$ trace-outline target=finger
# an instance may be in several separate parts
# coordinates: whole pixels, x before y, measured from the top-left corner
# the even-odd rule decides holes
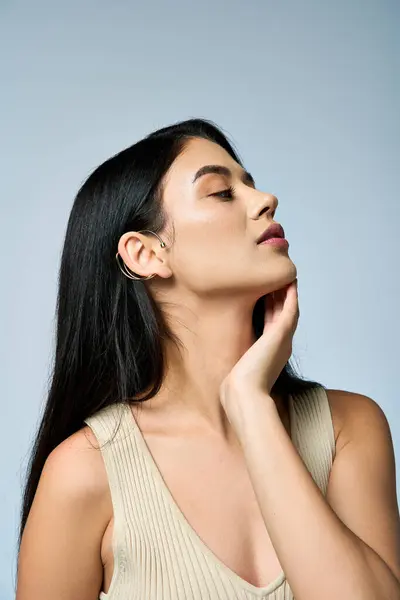
[[[279,313],[283,310],[285,304],[287,293],[287,288],[279,289],[276,293],[276,308]]]
[[[265,296],[265,305],[264,322],[265,324],[270,323],[272,323],[274,318],[275,306],[274,295],[275,294],[271,293]]]
[[[298,295],[297,290],[297,286],[296,282],[291,283],[287,290],[286,299],[284,309],[285,315],[289,326],[296,325],[299,315]]]

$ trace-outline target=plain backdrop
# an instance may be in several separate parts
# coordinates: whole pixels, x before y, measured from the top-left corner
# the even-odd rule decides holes
[[[398,2],[381,0],[291,1],[246,0],[179,0],[135,2],[126,0],[10,1],[0,2],[1,228],[1,460],[0,600],[13,599],[17,527],[28,452],[44,402],[53,348],[53,323],[61,245],[73,199],[81,183],[98,164],[156,128],[193,116],[212,119],[230,136],[260,189],[273,193],[281,201],[275,218],[283,225],[290,244],[290,254],[298,268],[301,317],[294,341],[294,353],[303,375],[330,387],[366,394],[381,405],[390,424],[397,457],[400,451],[398,371],[399,305],[399,114],[400,10]]]

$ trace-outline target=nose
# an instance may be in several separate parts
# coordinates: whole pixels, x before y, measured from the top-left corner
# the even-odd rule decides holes
[[[273,218],[275,214],[276,210],[278,206],[278,201],[277,197],[272,194],[266,193],[261,193],[255,197],[253,203],[250,204],[251,216],[252,219],[256,220],[265,213],[270,214],[271,218]]]

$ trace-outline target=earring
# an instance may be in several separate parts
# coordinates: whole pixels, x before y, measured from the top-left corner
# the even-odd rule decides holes
[[[147,276],[141,276],[133,275],[133,272],[129,269],[120,256],[118,251],[116,254],[116,258],[118,266],[123,274],[127,277],[133,280],[148,280],[156,276],[154,274]],[[140,233],[146,231],[153,234],[160,240],[160,244],[161,248],[165,248],[166,246],[165,242],[155,233],[148,230],[142,230],[137,233]],[[122,265],[119,263],[121,258]]]

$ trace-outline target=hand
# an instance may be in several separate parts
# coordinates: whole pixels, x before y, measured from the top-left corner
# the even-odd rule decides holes
[[[273,385],[292,354],[292,341],[298,323],[299,315],[297,278],[294,282],[282,289],[267,295],[265,299],[265,313],[263,333],[238,361],[220,386],[220,400],[229,418],[234,415],[229,413],[235,409],[237,399],[250,394],[270,396]]]

